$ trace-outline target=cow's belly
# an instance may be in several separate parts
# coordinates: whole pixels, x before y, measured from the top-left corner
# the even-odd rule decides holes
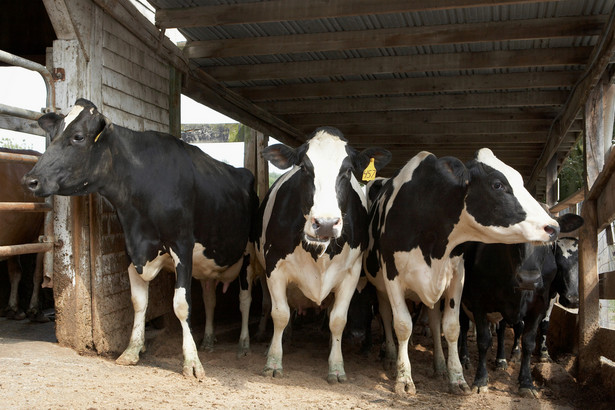
[[[240,258],[237,262],[230,266],[219,266],[211,259],[206,258],[203,253],[204,247],[200,244],[196,242],[193,252],[193,259],[192,276],[196,279],[200,280],[205,279],[215,279],[224,282],[229,282],[235,279],[238,275],[244,258]],[[143,280],[150,281],[156,277],[159,272],[163,269],[175,271],[175,264],[172,257],[167,253],[159,253],[158,256],[153,260],[146,263],[143,269],[143,273],[141,276]]]
[[[278,262],[271,275],[277,279],[284,278],[291,288],[293,284],[307,298],[320,306],[328,295],[337,288],[348,275],[356,275],[358,280],[360,269],[352,269],[360,260],[361,253],[359,249],[352,249],[346,244],[341,253],[330,259],[327,254],[316,260],[299,245],[294,252]]]
[[[406,298],[416,301],[420,301],[431,308],[439,301],[443,293],[450,285],[453,275],[453,268],[448,257],[441,259],[431,259],[431,266],[427,265],[419,248],[415,248],[408,252],[395,252],[394,259],[399,276],[393,280],[391,285],[396,286],[401,286]]]

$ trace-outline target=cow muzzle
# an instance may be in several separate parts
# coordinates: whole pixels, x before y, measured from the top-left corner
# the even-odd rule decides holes
[[[31,174],[26,174],[22,179],[22,186],[29,191],[35,195],[41,197],[45,197],[50,195],[54,192],[54,188],[45,186],[50,184],[44,184],[41,179],[35,176],[29,175]]]
[[[577,295],[560,295],[559,299],[559,303],[563,306],[570,309],[578,308],[579,306],[579,296]]]
[[[542,286],[542,278],[540,270],[524,270],[517,272],[516,277],[517,283],[517,287],[522,290],[535,290],[541,286]]]
[[[306,239],[310,242],[325,243],[340,236],[342,229],[342,218],[337,217],[331,218],[322,218],[312,217],[309,222],[309,224],[306,224],[305,235]]]

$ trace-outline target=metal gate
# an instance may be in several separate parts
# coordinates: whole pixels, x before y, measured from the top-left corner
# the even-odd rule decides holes
[[[39,238],[39,243],[22,244],[6,246],[0,246],[0,257],[14,256],[24,254],[44,252],[44,276],[53,278],[53,253],[55,242],[53,228],[53,197],[48,197],[44,203],[36,202],[31,203],[21,202],[0,202],[0,211],[37,212],[46,212],[44,224],[44,235]],[[53,76],[44,66],[4,51],[0,50],[0,61],[15,66],[38,72],[43,78],[47,89],[46,112],[55,111],[55,90]],[[36,121],[42,114],[37,112],[0,104],[0,114],[23,119]],[[0,153],[0,161],[7,161],[34,164],[38,160],[38,156],[6,153]],[[46,147],[49,143],[49,136],[47,136]]]

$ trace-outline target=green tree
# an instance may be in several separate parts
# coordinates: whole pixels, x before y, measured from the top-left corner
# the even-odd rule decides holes
[[[583,139],[581,136],[573,147],[569,155],[564,162],[559,174],[560,182],[560,201],[568,197],[583,187],[584,181],[584,160]]]

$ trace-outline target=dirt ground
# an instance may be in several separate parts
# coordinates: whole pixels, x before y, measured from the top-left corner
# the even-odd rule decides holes
[[[127,367],[116,365],[112,359],[91,355],[82,356],[68,348],[59,346],[55,339],[53,322],[42,324],[10,321],[0,318],[0,407],[5,408],[137,409],[194,408],[231,408],[374,409],[411,407],[421,409],[445,408],[480,409],[522,409],[613,408],[613,404],[604,401],[586,389],[578,389],[574,383],[567,385],[560,379],[550,388],[548,379],[540,388],[540,397],[536,399],[520,398],[517,393],[518,366],[512,366],[506,371],[496,371],[490,366],[490,392],[459,397],[448,393],[445,379],[431,377],[431,337],[414,336],[414,345],[410,352],[413,377],[418,391],[415,397],[397,397],[392,390],[394,378],[384,371],[378,357],[378,339],[367,357],[360,355],[357,346],[344,345],[345,367],[349,380],[346,384],[330,385],[326,381],[328,349],[328,335],[316,324],[306,324],[293,332],[292,342],[284,350],[284,378],[266,378],[260,373],[265,363],[266,343],[252,342],[252,355],[238,359],[234,353],[238,333],[236,327],[217,332],[218,342],[213,353],[199,353],[207,375],[203,382],[184,378],[181,373],[181,342],[179,329],[169,326],[164,330],[147,329],[147,349],[138,365]],[[563,371],[559,364],[550,364],[546,371]],[[467,370],[465,379],[471,384],[474,371]],[[475,342],[470,339],[470,350],[476,351]],[[202,335],[199,329],[194,335]]]

